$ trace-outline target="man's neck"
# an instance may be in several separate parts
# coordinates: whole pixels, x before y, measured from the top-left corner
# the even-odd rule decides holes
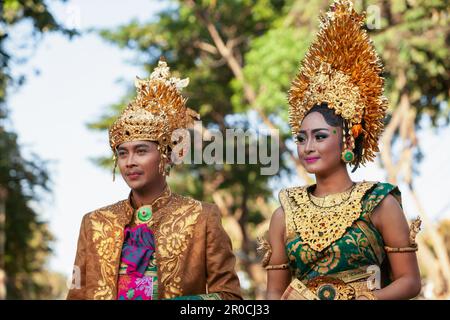
[[[159,197],[160,197],[164,190],[167,186],[166,182],[162,183],[153,185],[145,189],[136,190],[132,190],[132,195],[134,202],[134,204],[138,207],[144,205],[148,205],[150,204]]]

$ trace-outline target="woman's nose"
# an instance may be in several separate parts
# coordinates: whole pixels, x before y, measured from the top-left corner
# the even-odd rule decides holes
[[[308,139],[306,143],[305,150],[306,153],[310,153],[314,151],[314,145],[312,139]]]

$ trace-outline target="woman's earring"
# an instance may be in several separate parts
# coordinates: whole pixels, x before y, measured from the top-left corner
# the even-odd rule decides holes
[[[341,159],[346,163],[350,163],[354,161],[355,157],[353,150],[355,146],[355,144],[354,139],[352,135],[348,136],[349,141],[350,140],[348,144],[347,141],[345,131],[343,135],[344,150],[341,154]]]
[[[342,153],[341,156],[342,160],[346,163],[351,163],[354,159],[354,155],[353,151],[349,149],[345,149]]]

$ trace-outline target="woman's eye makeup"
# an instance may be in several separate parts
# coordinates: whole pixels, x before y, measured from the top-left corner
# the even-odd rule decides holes
[[[299,143],[303,143],[306,139],[304,135],[303,134],[299,134],[298,136],[297,134],[296,141]]]
[[[319,141],[324,139],[328,137],[328,135],[326,134],[316,134],[315,136],[316,140],[320,140]]]

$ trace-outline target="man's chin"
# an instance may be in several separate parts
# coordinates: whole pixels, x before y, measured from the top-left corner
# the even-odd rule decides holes
[[[133,191],[137,191],[141,190],[144,186],[144,183],[136,181],[126,181],[127,184],[129,188],[133,190]]]

